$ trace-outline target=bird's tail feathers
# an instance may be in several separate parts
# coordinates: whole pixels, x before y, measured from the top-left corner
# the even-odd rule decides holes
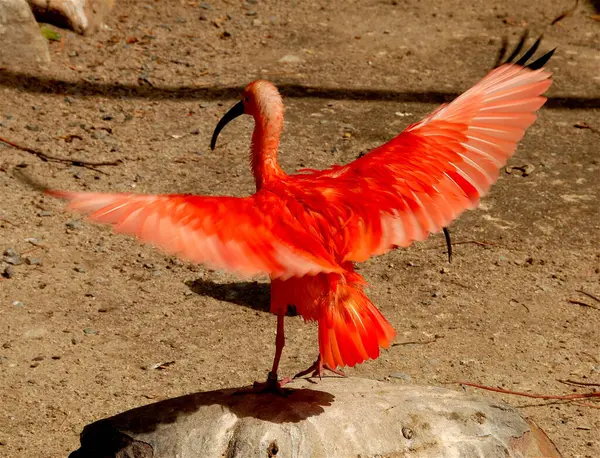
[[[336,301],[328,307],[325,316],[319,319],[319,344],[322,361],[333,368],[347,366],[353,366],[363,362],[368,359],[376,359],[380,353],[380,348],[388,348],[395,337],[396,333],[391,325],[369,299],[362,289],[362,283],[347,282],[338,284],[337,288]]]

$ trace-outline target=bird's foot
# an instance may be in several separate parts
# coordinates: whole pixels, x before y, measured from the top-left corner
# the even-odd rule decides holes
[[[326,370],[340,376],[345,377],[345,374],[340,370],[336,368],[332,368],[329,364],[323,363],[320,354],[316,361],[308,368],[298,373],[293,377],[294,379],[302,377],[312,372],[311,377],[317,377],[321,379],[325,371]]]
[[[244,389],[236,392],[235,394],[261,394],[268,393],[277,394],[283,396],[288,395],[291,390],[288,390],[282,387],[292,381],[292,378],[288,377],[278,380],[277,374],[273,374],[272,372],[269,372],[267,380],[264,382],[255,382],[251,388]]]

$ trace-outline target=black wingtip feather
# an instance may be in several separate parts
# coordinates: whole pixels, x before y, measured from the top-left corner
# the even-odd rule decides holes
[[[504,63],[511,63],[520,53],[523,48],[524,45],[529,33],[527,29],[523,32],[523,33],[516,47],[511,54],[506,60]]]
[[[527,68],[529,68],[533,70],[537,70],[542,68],[550,59],[556,50],[558,48],[554,48],[535,61],[528,65],[527,64]]]
[[[549,61],[556,49],[556,48],[548,52],[541,57],[531,63],[527,64],[527,61],[531,59],[538,49],[541,43],[543,36],[540,36],[535,42],[514,64],[526,67],[532,70],[536,70],[540,69]],[[528,37],[528,32],[526,29],[520,39],[515,49],[511,54],[503,63],[513,63],[513,62],[521,52]]]
[[[525,66],[527,62],[535,53],[539,47],[540,43],[541,43],[542,37],[540,36],[535,42],[532,47],[527,50],[523,56],[515,63],[518,65]]]

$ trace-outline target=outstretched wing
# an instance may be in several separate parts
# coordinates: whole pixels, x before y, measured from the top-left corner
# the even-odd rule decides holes
[[[392,140],[345,166],[303,175],[326,194],[332,208],[342,209],[339,219],[344,221],[339,230],[344,232],[344,247],[337,247],[345,255],[344,260],[362,261],[373,255],[381,254],[397,246],[406,246],[441,230],[465,210],[474,208],[497,179],[500,168],[505,165],[525,131],[536,119],[535,113],[547,100],[541,96],[551,84],[551,73],[541,68],[551,55],[549,53],[526,67],[522,58],[517,64],[505,64],[493,70],[476,85],[449,104],[442,106],[422,121],[412,125]],[[532,48],[526,55],[525,62],[536,49]]]
[[[99,193],[47,191],[48,194],[68,200],[70,209],[89,215],[89,219],[96,222],[112,224],[116,232],[134,235],[143,241],[153,244],[170,253],[191,261],[205,264],[211,267],[233,271],[243,275],[267,274],[275,278],[285,279],[294,276],[312,275],[322,272],[340,272],[341,268],[331,257],[316,238],[307,232],[279,197],[270,193],[260,192],[247,198],[175,195],[106,194]]]

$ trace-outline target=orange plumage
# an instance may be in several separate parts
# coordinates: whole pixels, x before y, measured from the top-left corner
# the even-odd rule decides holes
[[[526,128],[536,119],[535,113],[547,100],[540,95],[551,85],[550,72],[533,65],[529,69],[520,63],[501,65],[451,103],[443,106],[387,143],[345,166],[334,166],[324,171],[306,170],[288,176],[278,165],[277,154],[284,113],[282,100],[275,86],[266,81],[256,81],[248,85],[241,100],[220,122],[213,137],[213,148],[218,134],[227,122],[243,113],[254,116],[255,126],[252,138],[251,165],[258,191],[250,197],[210,197],[187,195],[157,195],[113,194],[49,191],[52,195],[67,199],[72,209],[88,214],[92,221],[112,224],[117,232],[130,234],[188,260],[248,275],[266,274],[272,278],[271,311],[278,316],[277,350],[270,381],[276,375],[283,342],[283,317],[291,304],[304,319],[318,321],[320,357],[314,367],[319,375],[324,368],[351,366],[379,356],[381,347],[388,348],[396,333],[364,292],[365,280],[352,269],[354,263],[425,238],[446,226],[466,209],[474,208],[496,180],[499,170],[513,153]]]

